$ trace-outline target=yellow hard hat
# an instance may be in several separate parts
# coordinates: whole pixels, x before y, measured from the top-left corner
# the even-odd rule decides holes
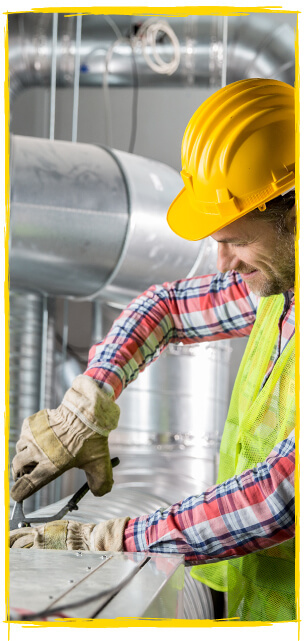
[[[185,131],[182,143],[182,168],[181,175],[185,186],[175,199],[168,210],[167,219],[169,225],[175,233],[189,240],[199,240],[224,227],[255,208],[265,209],[265,203],[295,186],[295,138],[294,87],[280,81],[269,79],[246,79],[229,84],[213,94],[199,107],[190,120]]]

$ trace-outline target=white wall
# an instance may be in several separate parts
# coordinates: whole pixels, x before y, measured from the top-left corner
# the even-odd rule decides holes
[[[158,89],[140,88],[138,94],[137,129],[134,153],[167,163],[180,171],[180,149],[184,130],[192,114],[205,99],[213,92],[208,88],[186,88]],[[49,138],[49,88],[33,88],[17,96],[13,107],[11,132],[17,134]],[[78,142],[107,145],[106,124],[103,89],[95,88],[80,88],[79,107]],[[133,89],[125,88],[110,89],[112,132],[112,148],[128,151],[131,133]],[[71,140],[72,128],[73,90],[58,88],[56,92],[55,139]]]

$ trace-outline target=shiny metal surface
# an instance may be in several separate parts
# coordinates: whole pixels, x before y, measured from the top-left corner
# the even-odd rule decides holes
[[[140,87],[147,86],[161,87],[168,84],[172,86],[200,84],[205,85],[220,83],[221,52],[219,47],[217,52],[211,48],[212,36],[216,33],[220,44],[220,19],[215,16],[190,16],[184,19],[168,18],[167,20],[175,32],[180,42],[181,58],[180,65],[172,76],[155,73],[146,63],[140,46],[134,47],[134,53],[139,83]],[[9,16],[9,39],[11,90],[12,99],[26,87],[50,84],[52,49],[52,14],[17,14]],[[85,15],[82,19],[82,35],[80,47],[80,86],[102,86],[107,52],[117,39],[111,26],[106,21],[105,16],[97,15],[93,16]],[[75,60],[76,19],[59,15],[56,54],[57,82],[59,86],[72,86],[74,77]],[[132,63],[130,46],[124,42],[116,44],[109,70],[108,84],[113,87],[133,85]],[[142,22],[147,18],[138,16],[113,16],[113,20],[124,36],[134,32],[136,24]],[[172,46],[166,38],[157,43],[156,51],[163,60],[170,60],[172,56]],[[151,57],[151,47],[147,46],[147,52]],[[212,58],[212,73],[210,73],[211,63]]]
[[[171,17],[165,18],[179,38],[181,59],[177,70],[170,76],[156,73],[147,65],[140,46],[133,47],[140,87],[189,86],[221,86],[223,57],[227,59],[227,84],[237,79],[256,77],[272,77],[294,84],[295,56],[294,32],[290,24],[278,24],[275,16],[254,13],[247,15],[228,17],[227,51],[223,51],[225,44],[222,16],[190,16],[177,18]],[[102,86],[107,52],[118,37],[104,15],[85,15],[82,19],[82,35],[79,52],[76,52],[76,17],[68,17],[59,14],[56,53],[57,86],[72,86],[74,78],[75,60],[79,54],[80,64],[80,86]],[[25,88],[50,84],[52,53],[52,14],[23,13],[9,15],[9,40],[11,100]],[[116,44],[110,66],[107,81],[110,87],[133,86],[131,47],[124,42]],[[130,36],[146,18],[139,16],[115,16],[113,20],[124,38]],[[165,37],[159,40],[156,50],[163,60],[172,59],[172,46]],[[146,50],[151,56],[151,47]],[[294,29],[297,22],[294,17]]]
[[[187,345],[169,344],[162,354],[142,372],[138,376],[122,393],[117,401],[121,410],[118,428],[110,436],[111,444],[117,446],[150,446],[168,451],[179,450],[191,461],[195,452],[199,452],[198,456],[203,459],[207,477],[210,484],[215,481],[215,460],[229,407],[229,390],[232,343],[229,339],[215,342]],[[109,331],[120,310],[113,305],[103,304],[98,317],[99,322],[94,324],[94,339],[99,339]],[[201,271],[212,272],[214,254],[203,256]]]
[[[102,149],[93,145],[55,141],[12,135],[11,148],[11,235],[10,274],[12,286],[45,293],[52,296],[62,296],[82,300],[99,298],[124,304],[155,282],[177,279],[193,272],[193,267],[203,273],[205,259],[210,263],[210,244],[217,245],[213,240],[194,242],[185,240],[172,233],[166,222],[166,211],[183,184],[178,172],[161,163],[118,151]]]
[[[25,418],[46,406],[50,406],[53,394],[54,340],[54,301],[50,299],[46,302],[43,297],[35,293],[27,293],[11,289],[10,295],[10,416],[9,455],[10,461],[15,453],[15,447],[19,436],[22,423]],[[27,501],[27,508],[34,509],[34,497]],[[47,305],[47,324],[43,321]]]
[[[119,257],[125,234],[128,220],[128,201],[123,177],[117,164],[109,153],[95,146],[17,136],[13,136],[11,142],[11,239],[10,272],[12,285],[53,295],[70,296],[88,295],[101,287],[113,270]]]
[[[40,384],[41,362],[44,356],[42,352],[43,311],[44,309],[42,297],[34,293],[25,294],[24,292],[11,289],[10,294],[10,412],[12,436],[15,428],[27,416],[40,409],[40,401],[41,389]],[[46,339],[47,356],[45,365],[46,371],[46,383],[43,401],[48,404],[52,395],[52,379],[54,336],[54,301],[48,300],[48,329]]]
[[[214,343],[205,343],[201,345],[187,346],[170,344],[159,358],[142,372],[123,393],[118,400],[121,411],[119,427],[112,435],[117,443],[121,435],[122,442],[137,443],[157,443],[161,444],[174,443],[179,446],[205,446],[211,444],[217,447],[220,441],[228,409],[229,362],[231,349],[230,342],[225,340]]]
[[[138,447],[130,452],[128,448],[116,448],[110,445],[111,458],[119,454],[120,465],[112,471],[115,482],[111,493],[101,497],[94,497],[91,492],[81,499],[77,513],[70,513],[68,519],[84,522],[99,522],[106,519],[128,516],[132,518],[145,514],[151,514],[161,507],[166,507],[183,500],[193,495],[197,495],[207,489],[211,484],[204,469],[204,460],[198,456],[194,459],[192,467],[190,459],[184,458],[182,453],[164,453],[150,448],[146,450]],[[65,498],[35,511],[35,516],[47,516],[56,514],[67,502],[67,496],[83,485],[86,476],[82,471],[74,469],[62,475],[62,490]]]
[[[166,281],[174,280],[187,275],[196,261],[202,246],[207,241],[187,241],[172,233],[166,221],[166,213],[172,201],[183,186],[180,175],[173,169],[162,163],[117,150],[112,150],[113,156],[117,159],[124,175],[130,200],[130,219],[122,253],[116,268],[109,281],[105,284],[100,292],[100,296],[107,301],[123,303],[127,304],[135,296],[143,291],[151,284]]]
[[[54,406],[58,406],[61,402],[64,394],[71,386],[74,380],[78,375],[83,374],[83,367],[76,358],[68,354],[63,362],[61,351],[55,351],[55,362],[54,385]]]
[[[211,479],[214,474],[210,465],[210,452],[208,461],[200,458],[197,450],[187,457],[182,451],[170,451],[164,452],[152,447],[117,447],[110,445],[111,456],[120,455],[120,465],[113,470],[115,483],[111,493],[102,497],[94,497],[90,492],[80,501],[78,513],[71,513],[68,518],[82,523],[95,522],[128,515],[132,518],[145,514],[151,514],[161,507],[165,508],[194,494],[198,495],[211,484],[211,480],[208,476],[208,463]],[[203,584],[193,579],[190,575],[190,568],[186,567],[184,581],[184,605],[183,618],[190,619],[212,619],[214,615],[211,594],[209,588]],[[85,478],[83,472],[74,469],[62,476],[63,488],[63,493],[68,494],[83,483]],[[54,515],[67,502],[66,498],[35,512],[35,516],[48,515]]]
[[[184,590],[184,619],[196,619],[201,620],[210,619],[214,619],[214,608],[210,589],[199,581],[192,578],[190,574],[191,570],[190,566],[185,567]]]
[[[253,13],[248,16],[237,17],[233,16],[229,17],[228,22],[227,80],[227,84],[243,78],[273,78],[293,85],[295,77],[295,41],[296,17],[293,29],[289,23],[277,23],[274,17]]]
[[[173,445],[138,445],[127,445],[115,444],[112,437],[110,440],[111,456],[119,456],[121,462],[119,468],[115,472],[114,478],[120,487],[131,487],[138,488],[142,491],[148,491],[151,495],[156,495],[158,502],[154,509],[159,508],[159,499],[162,497],[171,504],[193,494],[200,493],[215,482],[217,474],[218,456],[218,444],[211,444],[203,446],[189,447]]]
[[[60,616],[45,617],[44,621],[58,618],[84,618],[109,619],[119,617],[142,617],[181,618],[183,611],[183,583],[184,577],[183,556],[152,555],[148,557],[141,553],[133,553],[81,552],[56,550],[12,549],[10,555],[10,594],[11,620],[20,620],[21,614],[38,612],[47,608],[59,607]],[[99,592],[117,588],[122,581],[129,578],[129,582],[110,600],[106,595],[93,600]],[[91,595],[92,601],[82,606],[67,608],[66,604],[88,599]]]

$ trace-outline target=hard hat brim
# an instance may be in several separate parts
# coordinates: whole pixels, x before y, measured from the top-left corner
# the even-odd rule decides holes
[[[167,221],[173,232],[185,239],[194,241],[203,239],[222,229],[249,212],[270,201],[277,196],[285,192],[288,186],[287,192],[294,188],[294,174],[293,174],[289,181],[285,181],[284,189],[280,188],[274,191],[266,198],[259,199],[253,204],[240,211],[233,214],[224,215],[220,213],[204,213],[193,207],[185,186],[171,204],[167,213]]]
[[[193,207],[188,196],[185,186],[171,204],[167,213],[167,221],[171,229],[178,235],[187,240],[200,240],[209,236],[216,231],[229,224],[233,220],[226,220],[221,214],[212,214],[204,215]]]

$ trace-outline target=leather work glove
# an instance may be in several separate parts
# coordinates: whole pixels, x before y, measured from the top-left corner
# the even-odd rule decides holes
[[[37,527],[26,527],[14,530],[10,532],[10,548],[29,548],[50,549],[73,550],[104,551],[123,551],[123,534],[129,517],[125,517],[108,520],[98,524],[90,523],[84,524],[76,521],[62,520],[53,521]]]
[[[70,468],[75,467],[84,469],[90,489],[94,495],[101,496],[111,490],[113,484],[112,469],[108,446],[108,433],[117,427],[120,410],[114,401],[103,391],[93,379],[85,375],[78,375],[74,381],[72,386],[66,393],[61,404],[54,410],[43,410],[24,420],[20,437],[16,446],[17,453],[12,462],[12,472],[15,483],[12,488],[11,495],[14,500],[19,502],[25,499]]]

